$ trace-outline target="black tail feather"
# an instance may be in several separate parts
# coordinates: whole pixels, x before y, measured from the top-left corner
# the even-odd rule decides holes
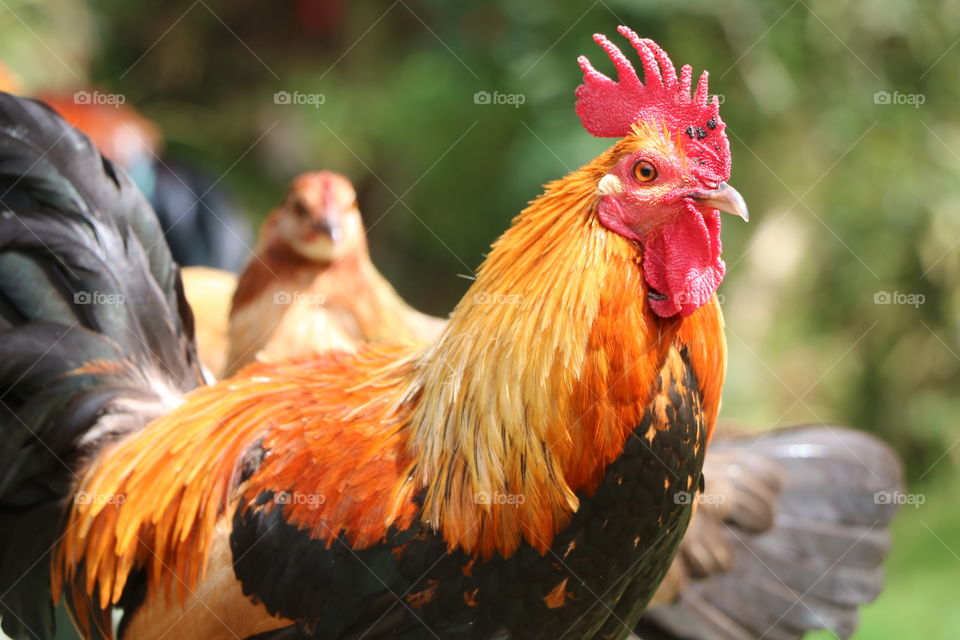
[[[193,344],[192,317],[184,299],[178,273],[151,208],[125,175],[104,159],[89,141],[43,104],[0,93],[0,550],[0,611],[4,631],[13,638],[51,638],[54,618],[49,595],[49,554],[59,536],[65,504],[72,498],[77,467],[106,442],[137,429],[164,412],[202,378]]]

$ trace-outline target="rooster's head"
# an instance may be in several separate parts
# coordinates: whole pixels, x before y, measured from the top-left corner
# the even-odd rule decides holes
[[[678,74],[666,53],[652,40],[642,39],[625,26],[618,31],[629,40],[642,61],[644,82],[639,79],[631,63],[617,47],[601,34],[593,37],[614,63],[618,78],[617,82],[595,70],[584,56],[579,59],[585,81],[577,90],[577,112],[585,128],[595,136],[624,138],[613,148],[609,162],[597,182],[597,215],[603,227],[643,246],[642,266],[651,308],[659,316],[689,315],[711,299],[726,271],[721,255],[720,210],[748,218],[746,205],[738,192],[727,184],[730,172],[730,151],[717,97],[708,98],[707,73],[702,74],[693,92],[691,66],[685,65]]]

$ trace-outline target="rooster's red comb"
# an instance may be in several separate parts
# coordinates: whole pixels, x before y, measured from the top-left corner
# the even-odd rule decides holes
[[[601,34],[594,35],[594,39],[608,55],[617,70],[617,82],[597,71],[583,55],[577,59],[584,73],[584,83],[577,88],[576,110],[585,129],[596,137],[623,137],[629,134],[634,123],[643,120],[656,124],[663,123],[672,131],[681,132],[689,136],[688,149],[699,164],[708,165],[718,180],[728,180],[730,167],[729,144],[724,131],[725,126],[719,116],[719,101],[717,97],[708,98],[708,72],[703,72],[692,95],[692,68],[684,64],[679,75],[667,54],[652,40],[642,39],[628,27],[620,26],[617,31],[629,40],[640,57],[644,73],[644,82],[639,79],[633,66],[617,46]]]

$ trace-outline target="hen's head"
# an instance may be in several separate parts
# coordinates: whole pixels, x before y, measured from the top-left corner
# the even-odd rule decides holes
[[[364,243],[364,231],[354,188],[350,181],[342,175],[327,171],[304,173],[295,178],[280,205],[271,213],[270,220],[264,230],[267,237],[273,235],[308,260],[326,263],[334,261],[355,250]]]
[[[726,183],[730,173],[730,152],[717,98],[708,99],[707,72],[703,73],[691,94],[692,70],[687,64],[678,75],[667,54],[651,40],[642,39],[625,26],[618,31],[630,41],[640,58],[644,72],[643,83],[623,53],[602,34],[593,37],[611,59],[617,71],[617,82],[596,71],[584,56],[579,59],[585,82],[577,90],[577,112],[585,128],[595,136],[624,138],[613,148],[609,165],[597,185],[597,216],[607,229],[643,246],[643,268],[651,309],[660,316],[689,315],[712,298],[726,271],[721,255],[720,210],[748,218],[746,205],[738,192]]]

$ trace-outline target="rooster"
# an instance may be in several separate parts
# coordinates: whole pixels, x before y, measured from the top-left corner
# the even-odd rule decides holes
[[[333,348],[350,350],[359,341],[381,341],[387,338],[397,341],[430,341],[438,335],[445,322],[420,313],[407,305],[371,262],[355,191],[348,179],[336,173],[324,171],[300,174],[292,183],[281,203],[270,214],[261,229],[256,251],[238,281],[230,313],[230,346],[227,375],[231,375],[256,358],[273,363],[299,355],[310,355]]]
[[[204,388],[180,281],[148,206],[126,177],[55,114],[38,104],[6,96],[0,99],[0,266],[10,275],[0,281],[0,378],[5,468],[0,480],[3,550],[0,572],[4,630],[15,637],[50,637],[49,594],[64,597],[85,637],[112,637],[111,611],[123,609],[119,637],[270,638],[625,638],[630,634],[671,564],[693,509],[688,496],[700,487],[703,457],[716,421],[725,363],[721,314],[714,294],[726,271],[720,255],[720,210],[746,217],[744,201],[729,184],[729,147],[716,98],[709,100],[705,74],[693,90],[690,67],[678,73],[658,45],[620,28],[643,62],[644,82],[615,44],[595,36],[618,70],[615,82],[581,59],[585,82],[577,91],[577,112],[588,133],[619,140],[584,167],[547,186],[496,243],[440,337],[431,345],[377,343],[304,361],[252,364],[230,379]]]

